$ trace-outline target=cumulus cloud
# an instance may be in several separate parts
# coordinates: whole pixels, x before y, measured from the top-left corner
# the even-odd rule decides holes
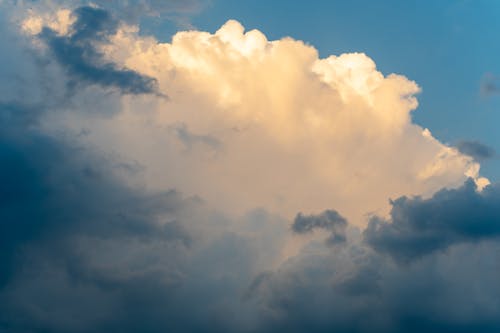
[[[470,176],[483,186],[489,181],[479,176],[479,164],[470,157],[437,141],[429,131],[411,123],[410,112],[418,106],[414,95],[420,91],[415,83],[400,75],[382,75],[368,56],[359,53],[345,54],[321,59],[313,47],[289,37],[271,42],[258,30],[246,31],[237,21],[229,21],[216,32],[186,31],[177,33],[170,43],[162,43],[151,37],[139,35],[134,27],[122,26],[101,49],[106,58],[141,74],[157,80],[160,91],[168,94],[171,100],[145,99],[131,101],[124,99],[126,111],[107,123],[73,117],[67,119],[63,126],[84,126],[93,130],[93,143],[147,164],[146,177],[150,185],[161,187],[173,184],[187,193],[204,197],[210,204],[239,214],[255,207],[264,207],[292,218],[298,211],[317,212],[332,206],[341,207],[344,215],[355,224],[363,225],[366,212],[388,212],[387,198],[410,194],[430,194],[444,186],[458,186]],[[223,152],[214,156],[210,146],[185,153],[184,145],[174,145],[163,133],[177,124],[184,124],[191,132],[209,136],[224,146]],[[168,174],[162,171],[173,163],[176,167]],[[150,110],[138,114],[135,109]]]
[[[138,332],[396,332],[496,332],[500,326],[498,272],[498,185],[489,185],[479,174],[479,164],[470,157],[437,141],[430,132],[412,123],[410,113],[416,106],[417,84],[399,75],[382,76],[368,55],[348,54],[319,59],[315,48],[290,38],[270,42],[259,30],[246,32],[238,22],[230,21],[214,34],[198,31],[179,32],[168,44],[139,34],[139,28],[122,23],[109,8],[85,7],[52,13],[33,11],[16,27],[6,17],[16,9],[2,3],[0,37],[6,51],[0,57],[0,331],[11,332]],[[330,233],[326,243],[311,231],[320,230]],[[363,229],[367,212],[377,216]],[[150,78],[156,82],[155,93],[147,89]],[[142,166],[137,172],[130,172],[129,164]],[[332,241],[343,245],[331,248]]]

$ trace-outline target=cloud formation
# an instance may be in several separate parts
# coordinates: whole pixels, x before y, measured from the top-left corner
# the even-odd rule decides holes
[[[148,165],[146,177],[152,186],[174,185],[188,193],[202,196],[212,205],[239,214],[255,207],[264,207],[292,218],[299,210],[308,213],[322,211],[332,205],[342,207],[343,214],[355,224],[363,225],[366,212],[388,212],[387,198],[416,194],[429,195],[444,186],[458,186],[470,176],[482,187],[489,182],[479,175],[479,164],[470,157],[437,141],[429,131],[411,123],[410,112],[418,106],[414,95],[420,91],[415,83],[400,75],[382,75],[368,56],[358,53],[346,54],[320,59],[315,48],[290,38],[270,41],[258,30],[245,31],[239,22],[229,21],[216,32],[186,31],[177,33],[170,43],[162,43],[151,37],[138,35],[136,27],[123,25],[102,49],[106,58],[158,81],[159,91],[167,93],[172,101],[154,99],[125,101],[127,111],[107,123],[74,117],[62,126],[85,126],[93,130],[92,142]],[[215,156],[208,145],[185,153],[183,145],[177,146],[163,133],[177,124],[183,124],[198,136],[212,138],[224,145],[224,152]],[[163,171],[173,160],[177,168],[167,175]],[[136,109],[147,109],[151,112],[135,113]]]
[[[468,180],[462,187],[455,189],[444,189],[436,193],[429,199],[401,197],[391,203],[392,207],[389,222],[379,218],[372,218],[364,234],[367,241],[373,248],[380,252],[389,254],[396,259],[402,261],[413,260],[437,250],[444,250],[454,244],[462,242],[475,242],[485,239],[498,237],[500,233],[500,224],[498,220],[500,213],[498,203],[500,199],[498,185],[487,186],[483,191],[478,192],[473,180]]]
[[[47,14],[34,11],[18,26],[9,25],[8,14],[20,8],[1,3],[0,40],[7,52],[0,53],[0,325],[1,332],[277,332],[496,332],[500,329],[498,253],[499,207],[498,187],[479,176],[479,163],[434,139],[429,131],[412,124],[409,114],[416,106],[417,85],[400,75],[383,76],[365,54],[350,54],[319,59],[315,48],[289,38],[271,42],[259,31],[246,32],[236,21],[230,21],[214,34],[197,31],[179,32],[169,44],[139,34],[139,28],[125,24],[106,8],[84,7]],[[156,81],[158,92],[169,94],[169,100],[134,87],[148,87],[149,77]],[[326,243],[310,231],[319,229],[331,233]],[[366,212],[373,216],[365,230]]]
[[[393,333],[414,332],[493,332],[500,327],[494,300],[500,292],[494,281],[498,276],[498,268],[491,254],[498,254],[499,242],[483,243],[477,245],[463,244],[451,248],[446,253],[436,252],[410,265],[395,265],[390,259],[373,252],[364,244],[351,239],[345,246],[329,252],[313,248],[303,252],[278,270],[259,279],[253,287],[253,297],[260,305],[260,331],[272,332],[285,330],[291,332],[389,332]]]

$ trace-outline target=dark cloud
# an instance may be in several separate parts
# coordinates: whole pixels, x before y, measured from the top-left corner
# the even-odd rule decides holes
[[[25,242],[47,238],[53,243],[61,237],[69,237],[76,232],[81,236],[88,234],[97,237],[139,237],[143,235],[167,238],[175,236],[182,240],[184,236],[178,227],[168,223],[163,226],[156,226],[161,222],[160,217],[172,211],[181,201],[174,192],[155,195],[148,195],[129,189],[116,180],[109,171],[103,169],[104,160],[94,158],[82,148],[67,146],[52,138],[28,130],[23,133],[23,138],[14,135],[2,136],[0,143],[0,177],[2,184],[0,195],[0,213],[1,217],[0,234],[1,253],[5,256],[10,256],[15,247],[21,246]],[[0,276],[7,278],[6,272],[2,271]]]
[[[91,7],[80,7],[73,11],[76,21],[72,24],[69,35],[61,36],[46,26],[40,34],[41,39],[46,42],[54,57],[72,79],[69,85],[74,86],[83,81],[89,84],[97,84],[104,87],[114,87],[127,94],[136,94],[157,93],[156,80],[125,68],[118,68],[115,64],[103,61],[102,55],[96,50],[95,43],[105,41],[108,36],[116,32],[118,23],[108,12],[102,9]]]
[[[473,158],[478,161],[481,161],[495,157],[496,153],[494,149],[484,144],[477,141],[460,141],[455,145],[460,152]]]
[[[20,126],[27,125],[35,123],[38,119],[38,116],[43,106],[33,106],[20,103],[14,101],[4,102],[0,101],[0,120],[2,125],[8,124],[12,125],[13,123],[15,127]],[[4,130],[9,130],[9,128],[4,128]]]
[[[362,242],[348,240],[345,246],[335,251],[320,251],[316,249],[303,252],[283,265],[276,272],[260,277],[253,287],[255,297],[259,303],[261,332],[355,332],[359,333],[466,332],[494,332],[500,328],[500,321],[496,315],[498,311],[489,306],[490,302],[500,295],[500,289],[494,281],[500,276],[493,254],[499,254],[500,247],[499,242],[485,242],[480,247],[467,243],[458,245],[446,253],[436,252],[411,265],[396,265],[387,257],[372,251]]]
[[[482,192],[478,192],[474,181],[470,179],[462,187],[455,189],[444,189],[438,192],[428,199],[402,197],[391,202],[392,206],[389,221],[376,217],[372,218],[364,234],[367,243],[377,251],[388,254],[398,261],[408,262],[438,250],[444,250],[455,244],[465,242],[475,242],[485,239],[497,238],[500,234],[500,187],[496,185],[487,186]]]
[[[35,57],[15,48],[21,45],[12,44],[10,50],[19,54],[18,61],[12,58],[9,67],[28,87],[18,88],[6,75],[0,78],[0,90],[12,92],[0,99],[0,215],[0,332],[55,332],[100,331],[102,327],[119,325],[123,315],[111,316],[109,308],[125,312],[133,300],[150,301],[179,283],[182,263],[177,259],[192,246],[192,237],[183,224],[185,211],[194,212],[199,204],[196,200],[184,199],[175,191],[153,193],[128,186],[119,176],[113,161],[78,143],[77,135],[45,133],[38,125],[48,112],[57,112],[52,103],[59,100],[58,96],[40,94],[52,91],[38,84],[49,77],[33,78],[41,72],[23,72],[24,66],[34,66]],[[122,308],[114,306],[120,298],[124,299]],[[5,27],[0,24],[0,31],[5,34]]]
[[[301,213],[297,214],[292,225],[292,230],[297,233],[301,234],[310,232],[316,229],[323,229],[332,232],[327,241],[328,244],[332,245],[345,242],[346,239],[345,234],[345,229],[347,225],[347,220],[334,210],[326,210],[320,214],[314,215],[304,215]]]
[[[178,260],[191,246],[193,240],[184,223],[187,212],[194,219],[198,200],[184,199],[175,191],[152,193],[128,186],[117,174],[112,160],[79,144],[75,135],[45,133],[38,125],[46,113],[58,111],[52,105],[60,96],[49,95],[52,91],[39,83],[52,76],[36,77],[46,71],[22,71],[26,67],[41,66],[31,54],[30,48],[22,49],[22,45],[14,43],[4,49],[20,56],[9,58],[7,73],[19,79],[13,82],[10,75],[0,77],[0,89],[11,93],[0,98],[0,217],[0,332],[95,332],[112,329],[137,331],[149,324],[138,327],[138,323],[160,316],[154,308],[182,278],[182,261]],[[80,26],[79,31],[88,30],[87,36],[95,36],[102,27],[84,29]],[[0,34],[7,37],[12,34],[1,20]],[[134,305],[150,304],[148,312],[135,310]]]
[[[250,276],[251,258],[246,239],[231,233],[222,233],[194,259],[189,259],[199,248],[195,240],[198,236],[189,229],[195,224],[208,225],[206,219],[218,220],[207,211],[197,214],[204,209],[198,199],[184,199],[175,191],[153,193],[127,186],[116,174],[111,162],[68,137],[50,136],[21,122],[9,122],[11,130],[0,134],[0,260],[0,327],[7,332],[86,332],[117,331],[126,332],[203,331],[208,322],[221,331],[235,331],[225,327],[231,323],[223,316],[225,305],[224,297],[236,295],[243,276]],[[232,260],[226,260],[227,253],[232,253]],[[218,312],[219,319],[210,318]]]

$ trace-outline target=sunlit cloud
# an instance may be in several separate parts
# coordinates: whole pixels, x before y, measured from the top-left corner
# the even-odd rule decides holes
[[[180,15],[200,11],[201,1],[96,2],[82,6],[79,1],[43,1],[38,3],[0,2],[0,41],[5,52],[0,53],[0,289],[0,332],[333,332],[496,332],[500,326],[498,271],[500,202],[499,185],[480,175],[480,161],[496,156],[493,150],[477,141],[463,141],[451,147],[412,120],[412,112],[418,112],[419,85],[402,74],[382,74],[371,57],[361,52],[320,57],[314,45],[289,37],[271,41],[259,30],[246,30],[239,21],[229,20],[213,33],[192,28],[176,33],[168,43],[143,33],[137,17]]]
[[[199,195],[216,207],[240,213],[255,207],[263,207],[292,217],[299,211],[319,212],[335,204],[343,207],[343,213],[359,226],[364,223],[364,214],[375,211],[388,212],[387,198],[416,194],[429,195],[444,186],[459,186],[468,177],[474,178],[482,188],[488,181],[479,175],[479,164],[470,157],[436,140],[428,130],[412,123],[410,114],[417,106],[418,85],[403,76],[394,74],[383,76],[369,57],[360,53],[346,54],[320,59],[312,46],[290,38],[268,42],[264,34],[256,30],[245,31],[239,22],[229,21],[213,34],[199,31],[178,32],[169,43],[162,43],[151,37],[138,35],[138,27],[123,25],[105,41],[95,41],[94,45],[106,59],[154,80],[162,93],[169,96],[168,100],[147,96],[141,99],[126,96],[121,99],[124,110],[108,122],[68,115],[69,126],[85,126],[93,131],[92,142],[145,164],[147,184],[154,187],[174,186],[194,195]],[[213,145],[204,145],[187,152],[179,145],[173,142],[168,129],[181,124],[200,138],[208,138],[224,147],[223,153],[212,154]],[[163,172],[167,166],[173,164],[178,171]]]

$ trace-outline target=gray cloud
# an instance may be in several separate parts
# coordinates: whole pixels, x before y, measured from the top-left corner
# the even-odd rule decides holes
[[[316,229],[323,229],[332,232],[327,241],[328,244],[332,245],[345,242],[345,229],[347,226],[347,220],[334,210],[326,210],[320,214],[314,215],[304,215],[301,213],[297,214],[292,225],[292,230],[297,233],[302,234],[310,232]]]
[[[394,265],[391,260],[372,251],[362,243],[348,241],[346,245],[337,251],[308,253],[303,253],[281,267],[279,271],[260,280],[258,288],[254,295],[260,305],[260,332],[286,331],[291,332],[341,332],[373,333],[386,332],[390,333],[437,332],[495,332],[500,326],[496,311],[490,305],[500,294],[500,289],[494,281],[500,276],[491,253],[498,253],[500,247],[498,242],[484,243],[481,247],[462,243],[447,253],[437,252],[411,265]]]
[[[366,241],[377,251],[388,254],[398,261],[407,262],[439,250],[444,250],[455,244],[465,242],[475,242],[485,239],[497,238],[500,234],[500,185],[489,185],[481,192],[476,191],[476,187],[473,181],[469,179],[462,187],[455,189],[444,189],[434,194],[432,198],[426,199],[418,197],[411,198],[405,197],[392,201],[392,208],[389,221],[376,217],[372,218],[364,234]]]
[[[46,42],[58,63],[65,69],[68,75],[73,79],[68,83],[73,87],[83,80],[88,84],[97,84],[101,86],[118,88],[122,93],[134,94],[157,93],[156,81],[152,78],[141,75],[132,70],[119,68],[115,64],[103,62],[102,56],[96,49],[94,43],[105,41],[109,35],[115,33],[119,23],[105,10],[92,7],[79,7],[72,12],[76,19],[71,28],[71,33],[66,36],[61,36],[46,26],[40,34],[41,39]]]
[[[78,143],[77,138],[63,134],[46,134],[38,125],[47,112],[58,112],[52,105],[61,99],[40,83],[58,76],[54,73],[47,75],[47,67],[31,72],[22,69],[43,66],[31,52],[29,47],[14,43],[3,46],[17,56],[9,58],[2,63],[8,67],[0,80],[0,90],[11,93],[0,98],[0,232],[0,331],[13,332],[29,331],[74,332],[83,330],[94,331],[126,325],[133,304],[149,303],[156,304],[181,278],[182,261],[176,260],[191,247],[192,239],[183,222],[186,215],[196,216],[197,200],[184,199],[175,191],[152,193],[126,185],[116,172],[112,163],[105,157]],[[149,314],[135,313],[131,327],[137,327],[136,323],[155,317],[151,307]],[[1,41],[14,40],[4,20],[0,21],[0,35],[7,37]],[[58,87],[60,82],[54,81],[52,86]],[[71,101],[66,101],[66,106],[72,106]]]
[[[494,149],[484,144],[477,141],[460,141],[455,145],[460,152],[473,158],[478,161],[481,161],[495,157],[496,153]]]

